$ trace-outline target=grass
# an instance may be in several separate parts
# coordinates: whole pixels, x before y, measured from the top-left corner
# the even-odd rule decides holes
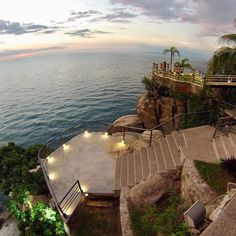
[[[231,175],[223,168],[222,168],[220,164],[209,163],[202,161],[195,160],[195,165],[199,173],[205,182],[214,190],[215,190],[216,193],[221,194],[225,193],[227,189],[227,183],[230,182],[236,182],[236,178]]]
[[[129,205],[129,211],[131,222],[132,228],[135,236],[141,236],[172,235],[172,236],[183,235],[181,236],[189,235],[187,227],[183,221],[183,213],[185,209],[181,205],[180,193],[174,190],[169,193],[163,196],[159,202],[154,206],[149,206],[143,209],[140,209],[130,202]]]
[[[80,216],[76,221],[74,219],[72,233],[77,236],[121,236],[120,220],[119,215],[119,210],[118,205],[116,206],[111,208],[91,207],[84,206],[86,207],[84,207]]]

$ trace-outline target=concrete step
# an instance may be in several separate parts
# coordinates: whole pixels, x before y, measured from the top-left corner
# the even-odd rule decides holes
[[[167,142],[166,138],[162,137],[160,139],[159,137],[159,142],[161,150],[162,155],[166,168],[168,171],[175,170],[176,168],[176,166],[173,159],[172,155],[170,151],[169,146]]]
[[[216,155],[219,161],[221,159],[226,159],[227,157],[227,153],[225,151],[225,146],[224,148],[223,143],[221,137],[222,136],[217,136],[219,137],[215,137],[212,142],[214,150],[215,150]]]
[[[121,158],[121,187],[123,187],[127,186],[127,167],[128,161],[128,157],[127,155]]]
[[[227,135],[223,135],[222,138],[224,144],[227,150],[229,157],[235,156],[236,152],[235,154],[235,150],[234,146],[231,141],[230,137]]]
[[[149,171],[149,165],[147,153],[147,149],[146,147],[142,147],[141,150],[142,166],[143,180],[144,180],[148,177]]]
[[[156,154],[154,155],[156,158],[157,167],[157,171],[160,173],[165,173],[167,172],[166,165],[164,161],[162,151],[161,149],[159,140],[155,141],[153,143],[154,152]]]
[[[153,144],[152,146],[148,146],[147,149],[148,158],[149,162],[149,176],[151,176],[155,175],[158,171],[157,163],[156,159]]]
[[[120,190],[121,184],[121,159],[116,159],[115,174],[115,184],[114,189],[116,190]]]
[[[134,186],[135,184],[135,160],[134,153],[130,153],[132,154],[128,154],[128,164],[127,169],[128,167],[127,176],[127,182],[128,186]]]
[[[174,131],[173,130],[172,135],[175,141],[177,146],[179,147],[180,146],[186,146],[186,145],[183,134],[181,131]]]
[[[142,173],[142,163],[141,154],[140,150],[136,150],[134,151],[135,161],[135,183],[139,183],[142,179],[143,174]]]
[[[175,162],[176,167],[178,168],[182,166],[182,163],[180,159],[180,154],[176,144],[174,140],[172,135],[166,135],[166,137],[170,150],[172,154],[172,156]]]
[[[230,135],[229,133],[229,137],[232,145],[234,149],[234,153],[236,153],[236,135],[231,133]],[[235,140],[234,142],[234,138],[235,136]],[[236,155],[235,156],[236,158]]]

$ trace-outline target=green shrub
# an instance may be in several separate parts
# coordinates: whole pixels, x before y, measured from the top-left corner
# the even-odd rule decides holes
[[[43,177],[42,173],[30,173],[29,170],[35,168],[38,164],[37,154],[38,150],[41,145],[35,145],[25,149],[18,146],[13,143],[9,143],[8,145],[0,148],[0,187],[6,195],[13,191],[16,187],[20,185],[24,185],[31,193],[37,193],[38,189],[45,185],[45,181]]]
[[[187,226],[183,222],[183,209],[179,208],[179,205],[181,201],[179,194],[174,190],[168,194],[168,207],[164,210],[158,210],[155,206],[151,206],[144,209],[144,211],[136,208],[132,204],[129,208],[133,229],[136,236],[142,236],[167,235],[175,236],[180,235],[190,235]]]
[[[145,76],[144,77],[142,80],[143,85],[144,84],[146,90],[148,91],[152,90],[153,86],[152,78],[151,80],[149,77]]]
[[[229,157],[231,158],[225,159],[221,159],[220,163],[221,167],[225,169],[227,172],[235,177],[236,177],[236,158],[233,156]]]

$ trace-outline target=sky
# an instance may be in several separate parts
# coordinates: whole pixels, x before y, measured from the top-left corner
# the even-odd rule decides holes
[[[217,40],[223,34],[235,32],[235,28],[233,20],[236,16],[236,4],[235,0],[121,0],[42,0],[38,1],[32,0],[0,0],[1,5],[0,10],[0,60],[4,60],[13,59],[40,54],[55,52],[94,51],[125,51],[129,50],[138,51],[155,51],[174,46],[180,49],[197,54],[209,55],[220,46]]]

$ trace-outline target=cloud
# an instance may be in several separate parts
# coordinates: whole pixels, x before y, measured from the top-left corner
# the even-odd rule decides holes
[[[127,12],[124,8],[116,8],[112,10],[112,13],[102,16],[94,18],[89,22],[93,23],[94,22],[105,21],[119,23],[129,23],[130,21],[130,19],[137,17],[137,16],[138,15]]]
[[[91,38],[95,37],[96,34],[111,34],[111,32],[107,32],[98,30],[84,29],[80,29],[82,30],[76,30],[64,33],[71,36],[75,36],[83,38]]]
[[[87,18],[92,17],[90,16],[98,15],[102,14],[102,13],[96,10],[89,10],[87,11],[81,11],[77,12],[73,11],[71,13],[71,17],[67,19],[66,23],[67,22],[70,22],[78,20],[78,19]]]
[[[110,0],[110,4],[118,6],[116,5],[118,4],[122,6],[135,8],[137,10],[142,14],[152,18],[158,21],[169,21],[186,23],[191,23],[198,24],[200,28],[199,35],[205,36],[216,35],[226,32],[233,29],[233,20],[236,15],[236,7],[235,0],[197,0],[199,1],[193,0],[147,0]]]
[[[30,23],[30,24],[16,22],[12,22],[3,20],[0,20],[0,35],[6,34],[11,35],[9,34],[16,35],[20,35],[32,33],[45,33],[49,34],[50,33],[54,33],[58,27],[54,26],[55,27],[51,27],[44,25]]]
[[[26,49],[12,50],[8,50],[0,51],[0,58],[7,57],[17,56],[25,54],[29,54],[43,52],[58,50],[61,50],[67,48],[65,47],[49,47],[45,48],[31,49]]]

